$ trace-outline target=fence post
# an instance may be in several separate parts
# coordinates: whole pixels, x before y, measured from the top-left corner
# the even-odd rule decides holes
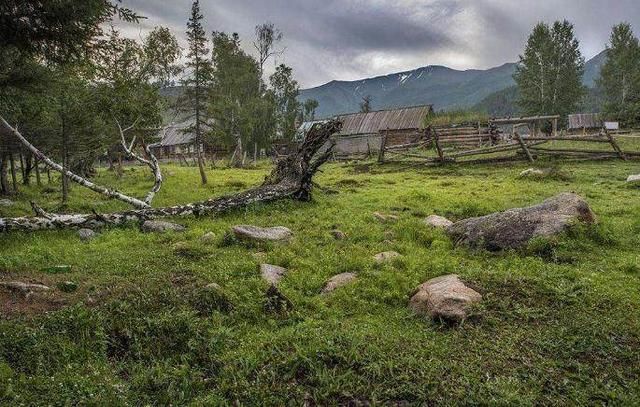
[[[386,133],[381,133],[381,143],[379,151],[378,159],[378,163],[384,163],[384,156],[386,147],[387,137]]]

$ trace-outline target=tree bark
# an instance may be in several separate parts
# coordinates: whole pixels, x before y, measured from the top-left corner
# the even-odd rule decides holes
[[[8,194],[9,190],[8,188],[7,171],[7,159],[8,153],[4,153],[0,155],[0,193],[4,194]]]
[[[37,217],[0,218],[0,232],[17,231],[33,231],[47,229],[80,228],[95,228],[121,225],[129,222],[173,216],[210,216],[259,202],[269,202],[286,198],[308,201],[311,197],[312,179],[319,167],[330,158],[333,145],[323,153],[317,154],[319,150],[329,139],[331,135],[339,131],[342,125],[340,121],[333,120],[323,124],[316,124],[308,133],[304,142],[297,148],[296,152],[278,161],[270,175],[266,177],[262,185],[237,194],[195,203],[162,208],[151,208],[132,210],[108,214],[48,214],[33,204]]]
[[[96,192],[112,198],[120,200],[138,208],[146,208],[150,206],[143,201],[128,196],[119,192],[96,184],[71,172],[61,165],[53,161],[45,155],[22,136],[20,132],[13,128],[0,116],[0,130],[12,135],[18,139],[36,158],[40,160],[48,167],[59,172],[71,180]]]

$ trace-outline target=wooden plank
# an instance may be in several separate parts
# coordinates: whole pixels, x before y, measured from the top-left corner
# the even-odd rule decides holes
[[[516,131],[515,135],[517,140],[525,154],[530,163],[535,161],[530,152],[526,144],[523,140],[521,136]]]
[[[378,161],[380,163],[384,163],[384,157],[386,146],[387,139],[387,135],[386,134],[382,134],[381,145],[379,150]]]
[[[609,132],[609,131],[605,129],[605,133],[612,147],[621,159],[626,161],[626,158],[623,152],[613,137]]]
[[[434,129],[432,129],[432,132],[433,138],[438,155],[440,161],[444,161],[444,154],[440,145],[438,132]]]

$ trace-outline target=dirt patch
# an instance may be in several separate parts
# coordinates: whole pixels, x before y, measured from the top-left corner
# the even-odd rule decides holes
[[[48,312],[57,310],[75,303],[79,302],[84,294],[76,290],[72,292],[63,292],[59,287],[66,279],[62,277],[58,278],[53,278],[47,275],[21,275],[13,273],[0,273],[0,281],[5,282],[19,282],[29,284],[36,284],[45,286],[50,288],[47,290],[29,290],[17,289],[5,286],[0,286],[0,318],[8,319],[22,317],[33,317]]]

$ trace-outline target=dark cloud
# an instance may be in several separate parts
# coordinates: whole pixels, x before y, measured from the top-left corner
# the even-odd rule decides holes
[[[472,68],[486,68],[516,60],[534,23],[566,18],[574,23],[586,57],[591,57],[604,48],[611,26],[620,21],[629,21],[639,29],[640,9],[636,0],[622,0],[603,2],[599,0],[541,0],[535,1],[489,0],[255,0],[200,0],[207,29],[240,33],[246,52],[253,52],[251,41],[256,25],[266,21],[274,22],[284,32],[286,52],[277,60],[292,66],[302,86],[315,86],[333,79],[354,79],[410,69],[420,66],[439,64],[461,69]],[[191,0],[158,1],[154,0],[124,0],[125,4],[148,17],[141,25],[123,27],[127,35],[135,35],[156,25],[170,26],[182,39],[191,5]]]

